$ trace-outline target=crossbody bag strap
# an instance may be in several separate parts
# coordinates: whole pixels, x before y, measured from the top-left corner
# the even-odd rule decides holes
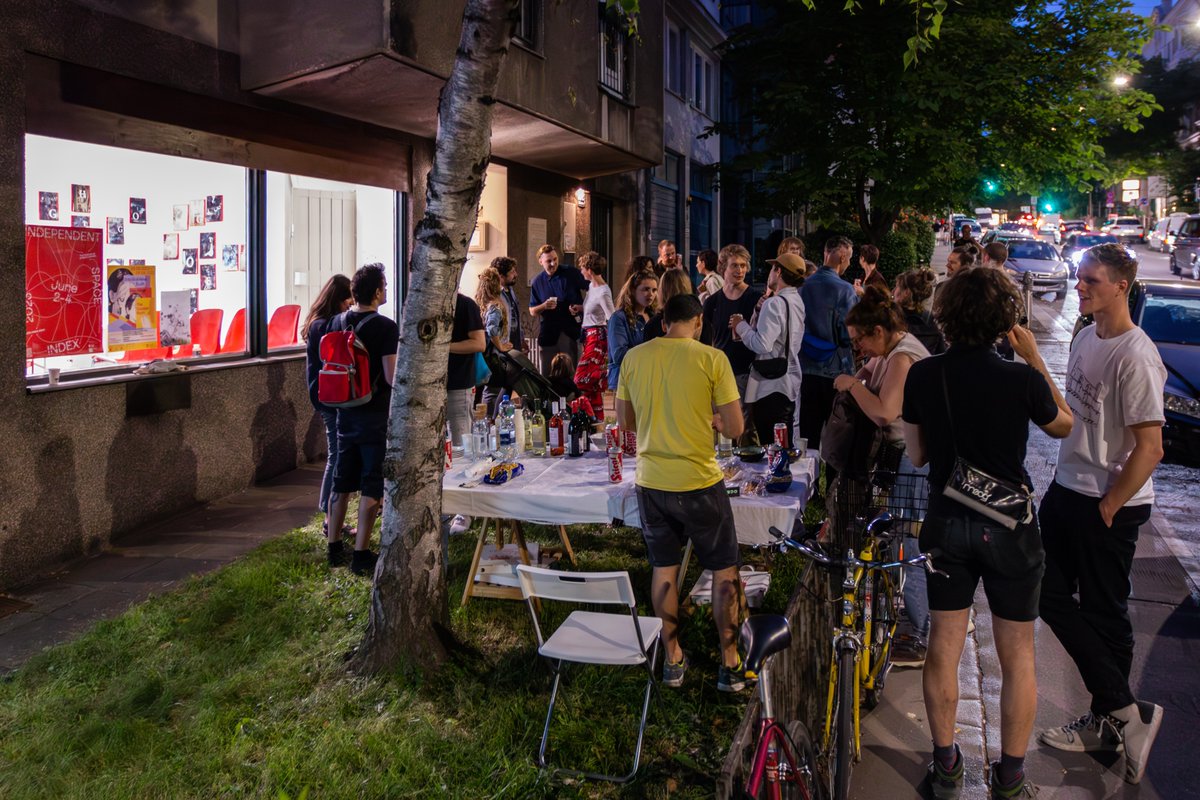
[[[956,435],[952,416],[950,400],[948,393],[948,386],[946,377],[944,364],[941,373],[941,381],[946,409],[948,423],[950,428],[952,448],[955,458],[958,459],[956,440]]]

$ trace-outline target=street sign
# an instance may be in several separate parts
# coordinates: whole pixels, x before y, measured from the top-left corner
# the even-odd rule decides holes
[[[1027,205],[1022,205],[1020,210],[1024,213],[1030,213],[1031,211],[1031,206]]]

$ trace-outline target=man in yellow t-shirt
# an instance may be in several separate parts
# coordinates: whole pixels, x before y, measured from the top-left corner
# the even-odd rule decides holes
[[[678,576],[684,542],[690,538],[700,564],[713,573],[713,614],[719,636],[722,660],[718,675],[718,690],[737,692],[748,683],[736,645],[738,552],[731,507],[715,457],[712,434],[714,428],[734,440],[744,431],[737,385],[728,359],[722,351],[699,343],[703,309],[695,295],[685,294],[672,297],[662,312],[666,334],[629,350],[622,364],[616,407],[620,427],[637,431],[638,451],[636,482],[642,529],[653,571],[652,600],[656,615],[662,620],[665,655],[663,684],[674,687],[681,685],[688,664],[678,640]]]

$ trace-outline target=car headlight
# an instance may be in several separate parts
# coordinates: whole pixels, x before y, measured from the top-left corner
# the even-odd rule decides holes
[[[1200,419],[1200,401],[1166,392],[1164,394],[1164,403],[1165,409],[1174,413],[1195,418]]]
[[[1052,271],[1052,275],[1056,276],[1064,276],[1068,274],[1068,268],[1065,263],[1059,262]]]

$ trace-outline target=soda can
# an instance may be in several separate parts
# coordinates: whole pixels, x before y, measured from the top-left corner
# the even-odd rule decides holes
[[[636,457],[637,453],[637,442],[636,431],[627,429],[622,432],[623,441],[622,448],[624,455],[632,457]]]
[[[774,436],[774,442],[782,448],[786,449],[788,445],[788,425],[785,423],[776,423],[773,428]]]
[[[605,425],[605,449],[616,447],[621,448],[621,438],[619,426],[615,423],[610,423]]]
[[[616,447],[609,447],[607,451],[608,457],[608,463],[609,479],[610,483],[619,483],[623,480],[622,467],[622,453],[620,449]]]
[[[769,471],[774,472],[779,465],[779,461],[787,459],[786,449],[773,442],[767,449],[767,463]]]
[[[450,438],[445,438],[444,445],[445,458],[444,467],[445,471],[452,469],[452,448]]]

